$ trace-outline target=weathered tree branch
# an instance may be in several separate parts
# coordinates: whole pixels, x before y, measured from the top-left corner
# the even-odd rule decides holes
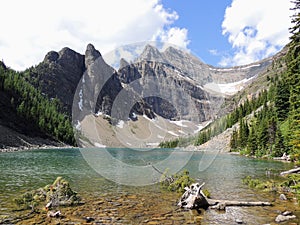
[[[300,167],[298,167],[287,171],[281,172],[280,175],[283,176],[289,174],[296,173],[300,173]]]
[[[209,207],[212,209],[224,210],[228,206],[269,206],[273,205],[269,202],[262,202],[236,201],[224,200],[208,199],[205,195],[201,190],[205,183],[201,185],[198,184],[200,183],[194,183],[189,187],[185,187],[185,192],[182,196],[178,204],[181,208],[190,209],[197,209],[202,208],[206,209]]]
[[[224,210],[227,206],[271,206],[273,205],[269,202],[259,202],[261,201],[256,202],[240,201],[222,200],[208,199],[208,202],[212,209]]]

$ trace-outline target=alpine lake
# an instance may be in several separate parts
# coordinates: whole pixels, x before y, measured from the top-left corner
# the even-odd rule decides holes
[[[1,153],[0,158],[0,223],[7,224],[147,224],[235,224],[239,223],[248,224],[275,224],[275,219],[278,214],[286,210],[291,211],[300,219],[300,208],[294,201],[281,201],[277,193],[254,190],[242,183],[242,179],[249,175],[261,179],[282,179],[277,175],[282,171],[293,168],[294,164],[268,160],[256,159],[225,153],[212,154],[208,152],[193,152],[190,158],[183,168],[188,170],[191,176],[200,183],[205,182],[204,188],[209,190],[212,198],[247,201],[267,201],[272,202],[274,206],[258,207],[226,207],[226,211],[219,211],[210,209],[201,211],[180,209],[177,205],[181,193],[164,191],[158,183],[144,186],[134,185],[123,185],[106,179],[94,170],[85,159],[80,149],[42,149],[25,151]],[[47,218],[47,212],[33,213],[15,210],[14,199],[27,191],[34,190],[52,183],[57,177],[61,177],[70,182],[71,188],[76,191],[85,204],[69,207],[58,207],[62,214],[59,218]],[[139,151],[127,149],[109,149],[110,154],[115,158],[127,164],[140,165],[159,162],[166,158],[175,152],[178,157],[174,157],[173,165],[180,165],[182,159],[181,155],[187,152],[179,149],[157,149],[149,151]],[[129,181],[131,175],[127,173],[119,173],[123,180],[127,175]],[[210,161],[205,167],[199,169],[199,162],[204,163]],[[292,220],[285,224],[297,224],[297,220]],[[118,169],[112,167],[110,172],[115,174]]]

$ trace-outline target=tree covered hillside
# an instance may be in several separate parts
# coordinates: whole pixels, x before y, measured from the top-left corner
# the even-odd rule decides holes
[[[5,112],[6,118],[0,118],[0,120],[11,120],[9,121],[5,121],[9,127],[16,119],[19,123],[23,123],[27,127],[26,131],[30,133],[32,129],[31,136],[35,130],[35,133],[40,130],[40,133],[45,135],[58,141],[73,145],[75,144],[72,125],[69,116],[61,112],[60,107],[60,102],[56,99],[49,99],[45,96],[37,89],[30,84],[24,77],[23,73],[14,71],[14,70],[7,68],[1,61],[0,70],[0,90],[2,97],[1,101],[3,102],[1,111]]]
[[[287,68],[282,74],[278,74],[275,79],[272,80],[272,84],[268,92],[268,97],[260,109],[256,111],[251,119],[239,118],[240,125],[238,130],[234,131],[231,141],[231,148],[234,150],[240,150],[251,155],[262,156],[266,155],[275,156],[282,156],[283,153],[291,154],[293,160],[300,160],[300,54],[300,38],[299,34],[300,18],[299,10],[300,8],[300,1],[296,0],[294,9],[296,13],[292,19],[294,26],[290,30],[292,35],[291,37],[291,41],[288,46],[289,50],[285,58]]]

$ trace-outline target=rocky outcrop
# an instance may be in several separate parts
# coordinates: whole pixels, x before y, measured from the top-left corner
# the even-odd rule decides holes
[[[45,94],[50,98],[58,98],[62,102],[64,110],[67,112],[70,112],[76,87],[84,72],[85,71],[84,56],[68,48],[64,48],[58,52],[52,51],[47,54],[42,62],[38,66],[34,68],[29,71],[32,78],[31,82]]]
[[[166,60],[161,52],[156,48],[149,44],[147,44],[144,49],[140,56],[138,57],[137,61],[145,61],[150,62],[154,61],[155,62],[168,63],[168,60]]]
[[[199,123],[200,122],[211,119],[212,116],[208,102],[211,95],[204,91],[197,82],[189,77],[178,68],[168,62],[168,60],[163,58],[164,56],[156,49],[147,45],[144,51],[138,61],[119,69],[118,75],[123,83],[128,84],[141,96],[144,96],[145,101],[156,114],[168,119],[184,119],[191,120],[192,117],[196,117]],[[154,59],[158,56],[158,60]]]
[[[134,89],[128,88],[124,88],[123,85],[132,81],[131,75],[136,76],[136,71],[130,74],[131,67],[130,65],[123,67],[123,71],[119,73],[106,63],[99,52],[90,44],[89,44],[85,53],[85,63],[86,69],[76,91],[73,104],[73,116],[80,119],[80,120],[91,112],[100,112],[106,115],[111,115],[114,119],[114,121],[123,120],[127,120],[133,113],[140,114],[146,114],[151,118],[155,117],[150,108]],[[121,101],[119,104],[115,103],[117,96],[121,96]],[[126,105],[131,106],[128,110],[125,110]],[[124,72],[124,76],[118,75]],[[124,59],[123,65],[127,64]],[[115,107],[112,113],[113,106]]]
[[[92,65],[101,55],[99,51],[95,49],[95,48],[92,44],[88,44],[85,52],[85,64],[86,68]]]
[[[286,211],[276,217],[275,220],[276,223],[280,223],[285,222],[290,220],[298,218],[296,216],[291,213],[293,212]]]

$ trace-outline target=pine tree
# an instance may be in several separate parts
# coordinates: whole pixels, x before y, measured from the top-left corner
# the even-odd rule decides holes
[[[284,139],[283,137],[280,129],[278,129],[276,133],[276,139],[274,151],[273,150],[272,156],[276,157],[280,157],[282,156],[285,151],[286,153],[286,147],[284,143]]]
[[[287,118],[290,107],[290,103],[289,101],[290,95],[289,86],[287,82],[282,80],[278,82],[276,90],[275,99],[275,108],[276,106],[277,116],[279,121],[283,121]]]
[[[292,153],[297,157],[295,158],[300,159],[300,54],[299,56],[300,48],[300,35],[299,31],[300,27],[300,15],[299,11],[300,7],[300,0],[293,1],[296,7],[292,9],[296,11],[291,22],[295,25],[289,30],[292,34],[289,53],[287,59],[287,66],[288,68],[287,77],[290,87],[290,96],[289,100],[290,104],[290,115],[289,113],[290,121],[289,131],[290,133],[290,143],[292,147]]]
[[[248,151],[250,155],[255,155],[257,148],[257,135],[254,127],[253,125],[250,129],[249,138],[248,136],[247,145],[247,151]]]
[[[238,149],[239,145],[238,147],[238,133],[234,128],[230,141],[230,146],[231,150],[235,150]]]
[[[240,119],[239,126],[240,127],[239,134],[239,141],[238,141],[241,148],[245,148],[246,147],[249,133],[249,129],[247,123],[243,120],[245,119]]]

